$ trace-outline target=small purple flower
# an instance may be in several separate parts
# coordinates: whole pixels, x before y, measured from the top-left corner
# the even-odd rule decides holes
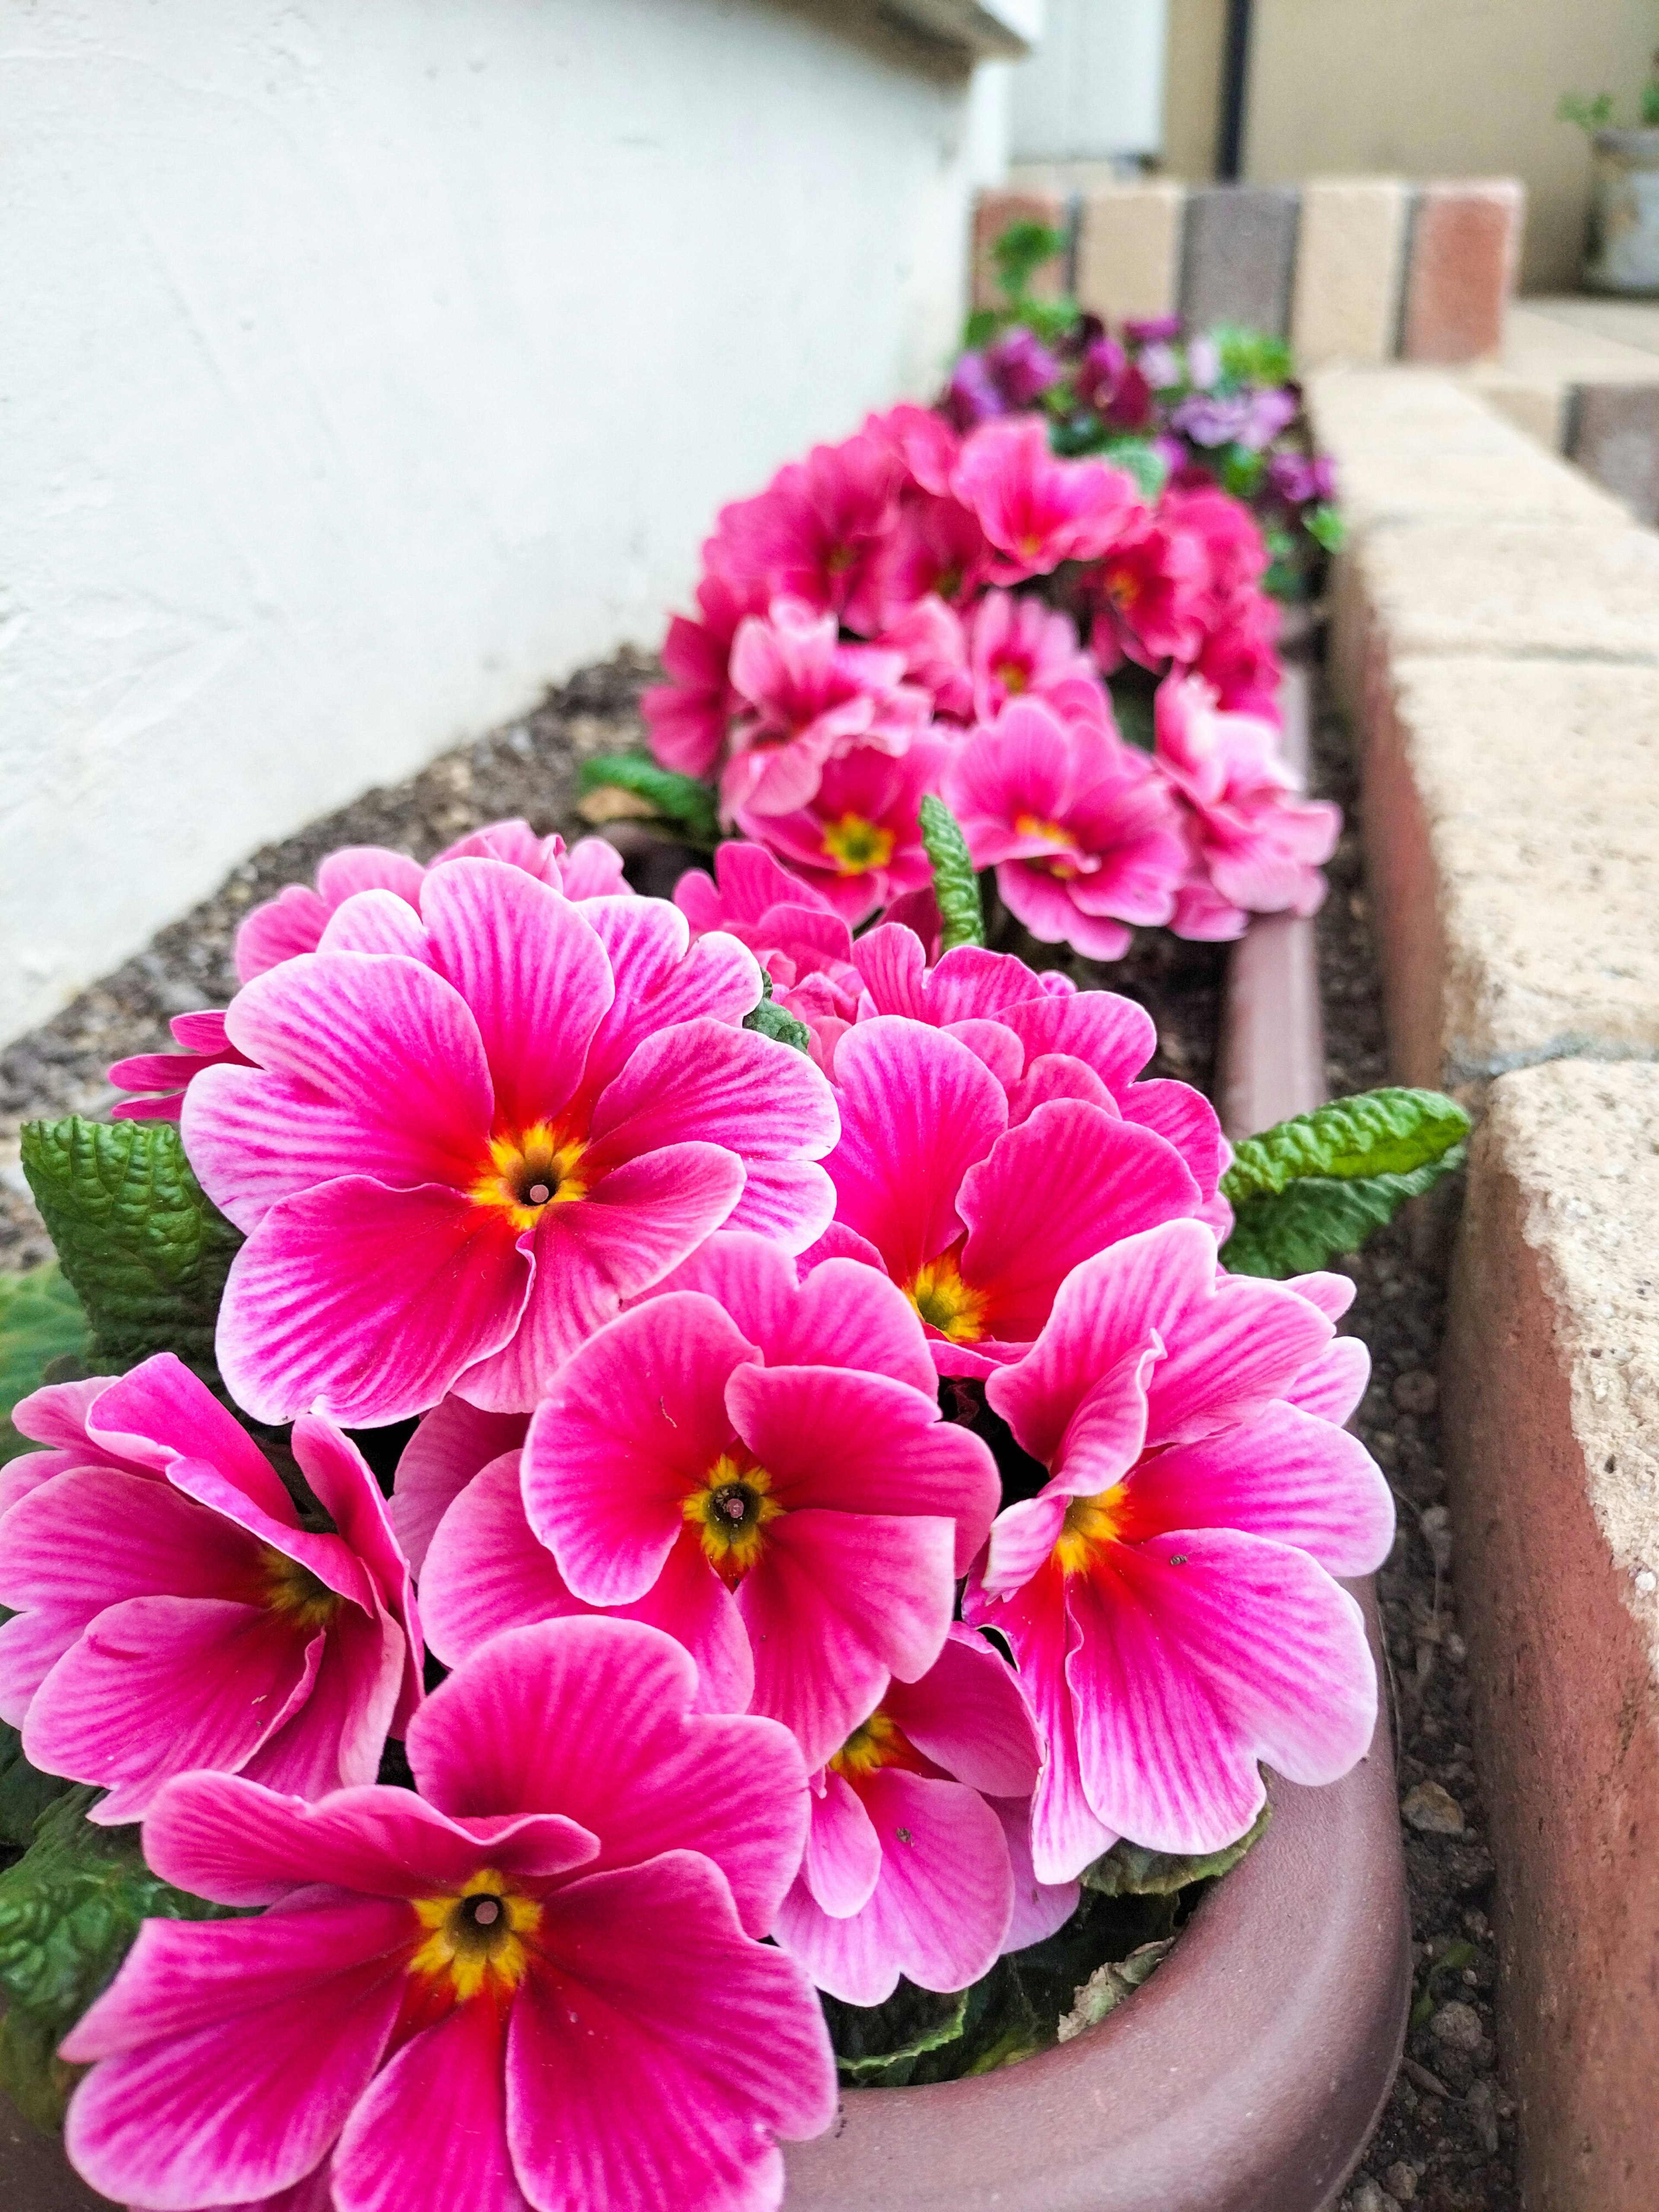
[[[1150,386],[1156,391],[1170,390],[1182,384],[1184,374],[1179,356],[1170,345],[1159,342],[1147,344],[1139,354],[1137,366]]]
[[[1160,345],[1178,339],[1181,331],[1181,319],[1176,314],[1151,317],[1126,319],[1123,326],[1125,340],[1131,345]]]
[[[957,430],[964,434],[983,422],[1007,413],[1007,399],[988,370],[984,356],[975,351],[964,352],[956,362],[945,396],[945,410]]]
[[[1008,330],[987,349],[985,364],[1010,405],[1017,409],[1030,405],[1058,381],[1060,371],[1054,356],[1029,329],[1017,325]]]
[[[1251,451],[1260,452],[1294,420],[1299,405],[1295,392],[1286,386],[1257,390],[1249,397],[1249,415],[1245,427],[1237,435],[1237,442]]]
[[[1172,427],[1200,447],[1212,448],[1243,441],[1252,423],[1252,401],[1247,396],[1220,397],[1198,392],[1176,406],[1170,417]]]
[[[1207,390],[1216,383],[1221,373],[1222,363],[1219,348],[1213,338],[1206,335],[1201,335],[1190,340],[1187,347],[1187,379],[1194,390]]]
[[[1076,394],[1082,404],[1104,415],[1127,365],[1127,357],[1121,344],[1103,335],[1092,341],[1083,352],[1076,376]]]
[[[1272,457],[1267,468],[1267,484],[1272,493],[1290,506],[1299,507],[1333,499],[1335,492],[1334,466],[1328,455],[1310,457],[1296,453],[1279,453]]]

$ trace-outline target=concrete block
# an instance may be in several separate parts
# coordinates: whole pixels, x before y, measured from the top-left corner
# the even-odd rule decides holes
[[[1185,187],[1170,180],[1149,179],[1143,182],[1106,185],[1085,193],[1080,203],[1075,289],[1079,306],[1115,325],[1127,317],[1157,317],[1178,312]]]
[[[981,191],[974,203],[972,297],[975,307],[1001,305],[1003,296],[997,285],[992,250],[997,240],[1015,223],[1031,220],[1064,232],[1070,229],[1071,215],[1069,200],[1057,191],[1026,188]],[[1061,260],[1054,261],[1037,271],[1030,287],[1037,297],[1059,297],[1065,289],[1066,274]]]
[[[1379,527],[1367,533],[1352,554],[1364,600],[1371,652],[1401,656],[1482,653],[1519,658],[1546,656],[1659,665],[1659,535],[1617,525],[1548,524],[1496,519],[1485,521],[1440,521]]]
[[[1497,356],[1503,343],[1504,311],[1515,289],[1524,213],[1524,187],[1516,179],[1494,179],[1430,183],[1420,188],[1413,216],[1406,289],[1401,351],[1407,359],[1443,365]]]
[[[1405,246],[1411,201],[1410,189],[1399,179],[1310,179],[1303,185],[1291,334],[1298,367],[1304,371],[1339,360],[1376,364],[1392,358],[1396,350]]]
[[[1518,2106],[1521,2191],[1532,2212],[1651,2212],[1653,2119],[1659,2105],[1659,1066],[1570,1061],[1509,1074],[1492,1085],[1474,1145],[1453,1282],[1441,1401],[1455,1524],[1460,1626],[1469,1646],[1477,1751],[1498,1869],[1498,2022]]]
[[[1366,698],[1362,757],[1370,891],[1382,951],[1392,1059],[1401,1080],[1429,1085],[1471,1084],[1568,1053],[1597,1058],[1659,1055],[1659,924],[1656,923],[1655,862],[1659,852],[1659,668],[1469,656],[1396,659]]]
[[[1283,336],[1288,331],[1291,282],[1296,256],[1299,195],[1294,189],[1257,185],[1213,185],[1193,189],[1188,197],[1180,309],[1190,332],[1231,323]]]
[[[1551,452],[1565,451],[1571,387],[1557,378],[1519,374],[1498,364],[1479,368],[1471,375],[1471,386],[1482,400]]]
[[[1659,381],[1643,386],[1627,383],[1579,386],[1573,399],[1569,451],[1577,465],[1622,502],[1635,519],[1649,525],[1659,520]]]

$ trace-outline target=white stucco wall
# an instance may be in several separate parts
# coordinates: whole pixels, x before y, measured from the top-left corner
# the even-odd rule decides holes
[[[997,131],[960,72],[917,66],[834,27],[834,10],[708,0],[0,0],[0,264],[6,271],[0,348],[0,1040],[45,1017],[210,887],[245,852],[525,705],[547,683],[629,639],[651,643],[694,579],[696,546],[719,501],[754,487],[788,453],[935,378],[960,314],[969,188]]]

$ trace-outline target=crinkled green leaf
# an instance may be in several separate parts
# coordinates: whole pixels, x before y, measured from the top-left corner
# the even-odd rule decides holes
[[[744,1019],[743,1026],[805,1053],[810,1052],[810,1032],[805,1025],[774,1000],[770,975],[763,969],[763,998]]]
[[[1407,1173],[1339,1180],[1308,1176],[1289,1185],[1280,1195],[1260,1194],[1235,1209],[1235,1228],[1220,1254],[1221,1263],[1230,1273],[1280,1279],[1323,1268],[1334,1255],[1357,1251],[1409,1200],[1425,1194],[1443,1176],[1462,1165],[1467,1148],[1460,1144]]]
[[[920,802],[920,821],[924,846],[931,866],[934,896],[941,918],[941,951],[947,951],[964,944],[982,946],[986,941],[983,912],[977,878],[964,836],[953,815],[939,797],[928,793]]]
[[[1221,1185],[1222,1193],[1235,1207],[1257,1194],[1280,1194],[1291,1182],[1308,1177],[1348,1179],[1405,1174],[1439,1158],[1468,1134],[1469,1117],[1456,1102],[1439,1091],[1389,1087],[1331,1102],[1240,1142]]]
[[[1158,1939],[1138,1948],[1123,1960],[1104,1963],[1075,1991],[1073,2006],[1058,2022],[1057,2039],[1064,2044],[1103,2020],[1148,1978],[1171,1949],[1175,1938]]]
[[[58,1121],[27,1123],[22,1133],[23,1168],[69,1282],[79,1297],[89,1325],[88,1355],[99,1367],[125,1370],[159,1350],[171,1350],[207,1379],[217,1379],[212,1354],[215,1323],[228,1270],[243,1237],[208,1200],[185,1156],[177,1125],[167,1121],[126,1121],[106,1124],[72,1115]]]
[[[916,2061],[962,2039],[968,2017],[969,1990],[939,1995],[922,1990],[902,1978],[892,1996],[878,2006],[861,2008],[826,1996],[823,2002],[840,2076],[846,2082],[867,2086],[905,2087],[914,2078]]]
[[[30,1842],[36,1820],[46,1807],[73,1786],[62,1778],[45,1774],[35,1769],[23,1754],[20,1731],[9,1723],[0,1723],[0,1844],[21,1848]],[[6,1608],[0,1607],[0,1621],[10,1617]]]
[[[1271,1816],[1271,1807],[1265,1805],[1247,1834],[1218,1851],[1195,1856],[1157,1852],[1121,1840],[1085,1870],[1081,1879],[1085,1887],[1107,1896],[1171,1895],[1192,1883],[1220,1876],[1240,1861],[1264,1832]]]
[[[0,1984],[9,2002],[0,2066],[8,2090],[40,2124],[58,2124],[71,2075],[52,2057],[58,2042],[110,1982],[145,1917],[196,1920],[234,1917],[229,1909],[180,1892],[150,1871],[142,1858],[137,1826],[95,1827],[84,1816],[100,1792],[78,1786],[45,1808],[27,1852],[0,1875]]]
[[[720,835],[714,793],[709,786],[697,779],[667,769],[645,753],[595,757],[582,763],[578,785],[583,797],[606,787],[623,790],[646,802],[661,819],[675,826],[690,842],[713,846]]]
[[[27,1447],[27,1442],[12,1426],[9,1417],[12,1407],[42,1384],[49,1364],[64,1357],[77,1357],[87,1348],[88,1322],[81,1303],[55,1261],[19,1276],[0,1276],[0,1464]]]

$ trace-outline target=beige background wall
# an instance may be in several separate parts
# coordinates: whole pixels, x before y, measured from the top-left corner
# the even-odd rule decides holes
[[[1622,121],[1632,121],[1649,54],[1659,41],[1659,7],[1651,0],[1255,0],[1245,172],[1253,181],[1289,181],[1313,174],[1389,172],[1415,178],[1474,173],[1519,174],[1529,191],[1523,287],[1534,290],[1569,289],[1576,281],[1587,193],[1587,153],[1581,132],[1553,118],[1562,91],[1613,92]],[[1212,174],[1225,0],[1172,0],[1164,161],[1171,173],[1196,178]]]

